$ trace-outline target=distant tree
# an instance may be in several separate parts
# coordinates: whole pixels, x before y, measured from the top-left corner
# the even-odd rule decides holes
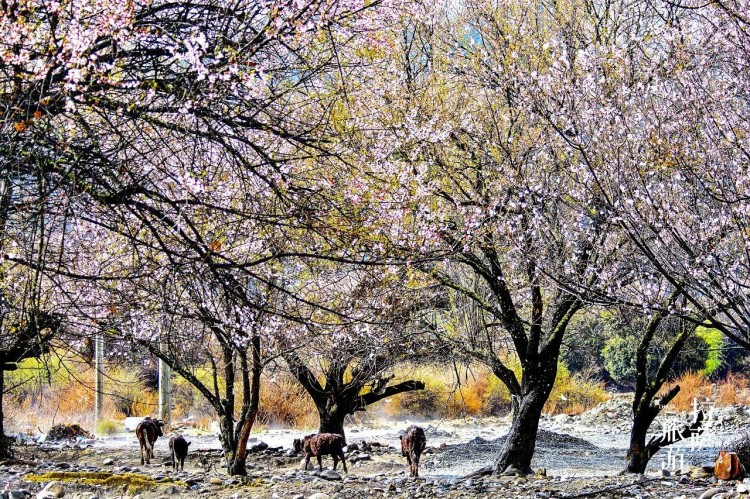
[[[320,419],[319,431],[323,433],[335,433],[345,436],[344,424],[346,417],[360,411],[365,411],[370,405],[397,394],[424,389],[424,382],[417,380],[396,380],[394,369],[405,362],[434,358],[438,353],[437,345],[425,334],[425,316],[440,305],[441,300],[429,289],[406,289],[397,277],[406,274],[402,271],[394,274],[376,269],[354,270],[344,273],[344,268],[338,268],[336,280],[347,298],[340,312],[347,322],[297,333],[293,342],[285,341],[281,353],[291,372],[311,397],[318,411]]]

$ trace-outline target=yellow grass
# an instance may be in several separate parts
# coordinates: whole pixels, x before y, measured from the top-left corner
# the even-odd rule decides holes
[[[488,368],[481,366],[462,367],[458,369],[435,366],[413,369],[408,376],[425,381],[426,390],[398,395],[388,407],[388,415],[409,414],[422,417],[453,418],[469,416],[494,416],[507,414],[511,408],[509,391],[504,385]],[[608,399],[602,383],[592,381],[583,375],[571,375],[567,369],[561,365],[551,394],[544,411],[553,414],[578,414]],[[400,377],[407,377],[403,372]]]

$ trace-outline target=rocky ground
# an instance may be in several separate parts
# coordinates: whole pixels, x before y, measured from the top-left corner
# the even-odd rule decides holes
[[[396,448],[399,433],[410,423],[401,421],[380,429],[350,429],[347,440],[353,444],[347,450],[348,474],[330,469],[302,471],[301,456],[290,451],[291,441],[304,432],[288,430],[270,430],[253,436],[257,451],[249,458],[249,475],[243,479],[226,476],[215,436],[186,431],[193,443],[184,472],[173,472],[167,458],[167,439],[160,439],[156,446],[157,459],[142,467],[136,437],[128,433],[117,437],[94,440],[80,436],[68,441],[52,441],[19,435],[15,460],[0,464],[0,497],[19,499],[29,497],[70,497],[84,499],[104,497],[154,498],[159,497],[283,498],[306,499],[384,497],[466,497],[551,498],[601,497],[708,498],[749,497],[750,481],[743,483],[717,481],[707,470],[720,447],[725,447],[750,420],[750,407],[725,408],[712,414],[700,442],[683,442],[670,454],[664,451],[653,458],[646,476],[617,475],[622,466],[629,428],[627,400],[620,396],[578,417],[558,416],[543,419],[533,466],[541,473],[527,477],[510,476],[465,478],[469,473],[489,463],[498,450],[509,422],[503,419],[468,420],[425,423],[429,447],[423,457],[420,479],[409,478],[405,461]],[[661,424],[666,428],[674,421],[684,420],[687,415],[667,416]],[[324,458],[324,467],[333,465],[330,458]]]

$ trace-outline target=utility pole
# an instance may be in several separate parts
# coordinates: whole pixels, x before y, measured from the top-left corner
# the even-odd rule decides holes
[[[165,433],[171,424],[171,368],[160,358],[158,362],[159,378],[159,386],[158,391],[159,395],[158,402],[158,418],[164,421]]]
[[[97,333],[95,340],[95,420],[97,424],[102,418],[104,398],[104,375],[103,371],[104,345],[103,337],[101,333]]]

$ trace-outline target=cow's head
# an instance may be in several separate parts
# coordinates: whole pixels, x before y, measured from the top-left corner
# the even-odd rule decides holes
[[[293,450],[296,452],[301,452],[303,448],[303,444],[302,439],[294,439],[293,442]]]
[[[158,419],[154,419],[156,420],[153,420],[155,424],[157,436],[163,436],[163,432],[162,429],[164,425],[163,421]]]

